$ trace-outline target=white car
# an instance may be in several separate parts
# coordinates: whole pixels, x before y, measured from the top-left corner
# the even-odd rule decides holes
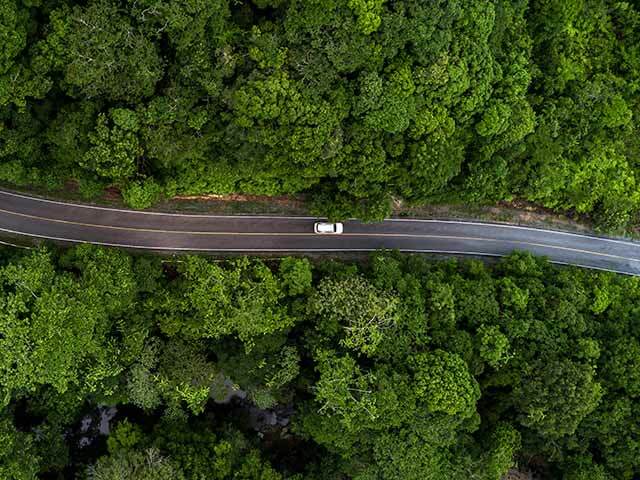
[[[314,227],[314,232],[317,234],[339,234],[343,233],[343,224],[341,223],[315,222]]]

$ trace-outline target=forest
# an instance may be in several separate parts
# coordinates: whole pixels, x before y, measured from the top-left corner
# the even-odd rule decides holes
[[[413,204],[432,202],[480,203],[523,198],[540,206],[591,217],[601,230],[619,230],[638,222],[640,159],[640,2],[632,0],[0,0],[0,181],[8,184],[58,189],[74,183],[85,198],[97,197],[105,187],[116,186],[129,206],[144,209],[165,196],[242,193],[265,195],[308,193],[316,212],[334,218],[380,219],[389,213],[392,198]]]
[[[85,245],[65,250],[45,246],[30,250],[0,248],[0,478],[15,480],[49,479],[114,480],[500,480],[511,467],[556,480],[631,480],[640,476],[640,278],[552,265],[527,253],[515,253],[490,266],[476,260],[435,260],[383,250],[359,261],[297,258],[237,258],[134,256],[121,251]],[[109,423],[109,434],[82,437],[86,416],[98,408],[118,409]]]

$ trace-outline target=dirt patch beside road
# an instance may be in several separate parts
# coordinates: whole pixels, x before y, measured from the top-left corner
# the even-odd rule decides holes
[[[479,206],[460,204],[441,204],[418,206],[406,206],[396,203],[394,210],[394,216],[405,218],[423,218],[446,219],[477,220],[553,229],[584,233],[590,233],[594,232],[593,226],[587,218],[575,217],[549,210],[533,204],[521,201],[501,202],[494,205]]]

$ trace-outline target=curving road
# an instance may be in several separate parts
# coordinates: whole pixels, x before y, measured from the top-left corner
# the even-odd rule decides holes
[[[8,191],[0,191],[0,233],[17,234],[60,242],[89,243],[127,248],[166,251],[219,252],[362,252],[384,248],[412,252],[503,256],[515,250],[524,250],[547,257],[553,262],[640,276],[640,243],[564,232],[501,224],[458,221],[396,219],[370,224],[353,221],[345,222],[344,234],[335,236],[313,234],[313,217],[251,216],[224,216],[143,212],[67,203],[32,197]]]

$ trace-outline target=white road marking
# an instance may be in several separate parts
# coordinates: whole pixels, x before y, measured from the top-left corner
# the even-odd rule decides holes
[[[15,244],[8,242],[0,240],[0,245],[10,246],[11,247],[23,249],[33,249],[30,247],[24,246]]]

